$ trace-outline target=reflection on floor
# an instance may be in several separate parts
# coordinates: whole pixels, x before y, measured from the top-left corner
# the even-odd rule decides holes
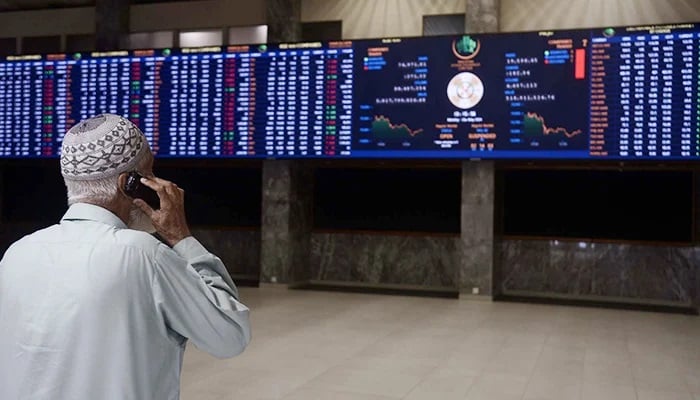
[[[507,400],[533,399],[636,400],[668,399],[700,400],[700,317],[655,313],[479,301],[306,291],[266,288],[241,288],[242,299],[252,310],[253,340],[244,354],[232,359],[218,360],[188,345],[182,375],[182,400],[265,399],[307,400],[324,399],[422,399],[439,400],[462,399]]]

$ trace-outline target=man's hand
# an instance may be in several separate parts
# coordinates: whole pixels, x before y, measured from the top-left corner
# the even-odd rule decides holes
[[[172,247],[181,240],[191,235],[186,219],[184,204],[184,190],[180,188],[172,182],[155,177],[150,178],[142,178],[141,183],[156,191],[160,199],[160,210],[154,210],[146,203],[140,199],[134,199],[134,204],[140,208],[152,221],[157,233]]]

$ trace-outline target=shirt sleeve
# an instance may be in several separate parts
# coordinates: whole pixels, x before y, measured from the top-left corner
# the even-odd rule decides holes
[[[188,237],[179,242],[171,249],[164,245],[159,246],[157,254],[153,282],[155,302],[169,328],[191,341],[200,349],[220,358],[232,357],[242,352],[250,341],[249,309],[239,301],[237,289],[221,260],[209,252],[193,237]]]

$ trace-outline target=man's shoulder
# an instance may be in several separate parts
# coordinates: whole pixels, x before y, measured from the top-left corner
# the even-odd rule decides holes
[[[154,236],[146,232],[130,229],[126,229],[105,226],[97,230],[76,230],[74,229],[66,230],[59,224],[55,224],[38,230],[26,235],[12,244],[10,248],[23,247],[27,245],[34,246],[38,244],[57,244],[71,242],[75,245],[86,244],[91,246],[100,244],[117,247],[131,248],[150,255],[154,255],[159,250],[160,246],[165,246],[161,241]]]
[[[19,239],[12,243],[12,246],[16,245],[20,245],[32,242],[41,241],[46,239],[46,238],[58,236],[57,231],[59,224],[54,224],[38,229],[26,234]]]
[[[161,246],[165,246],[162,242],[153,235],[147,232],[130,229],[117,229],[114,234],[114,238],[117,243],[124,246],[136,248],[148,253],[155,253],[160,249],[162,250]]]

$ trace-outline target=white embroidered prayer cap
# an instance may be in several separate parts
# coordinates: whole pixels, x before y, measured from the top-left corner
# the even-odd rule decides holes
[[[62,176],[66,179],[73,180],[95,180],[113,176],[136,169],[137,165],[145,151],[149,151],[147,139],[140,129],[129,120],[120,116],[112,114],[101,114],[83,121],[74,126],[68,131],[63,139],[60,159]]]

